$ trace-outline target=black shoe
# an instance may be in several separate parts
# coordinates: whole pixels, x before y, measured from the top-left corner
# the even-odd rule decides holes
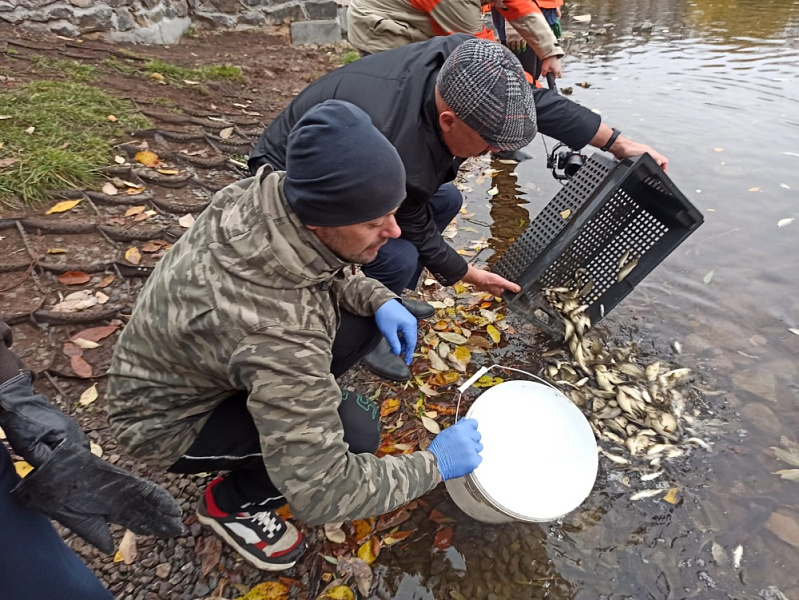
[[[410,370],[401,356],[392,353],[390,346],[387,340],[383,338],[375,349],[363,357],[362,361],[370,370],[384,378],[393,381],[401,382],[408,381],[411,376]]]
[[[404,307],[417,319],[426,319],[435,315],[435,308],[429,304],[425,302],[403,298],[401,301]]]
[[[509,160],[514,161],[518,163],[528,160],[532,158],[532,156],[526,153],[521,150],[516,150],[514,151],[504,151],[492,153],[492,157],[501,160]]]

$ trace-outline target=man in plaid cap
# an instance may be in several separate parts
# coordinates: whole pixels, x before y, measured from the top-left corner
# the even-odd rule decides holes
[[[496,295],[521,290],[517,284],[469,264],[439,235],[461,209],[462,195],[452,183],[464,159],[489,152],[520,149],[530,143],[538,130],[577,150],[589,144],[610,152],[619,159],[648,152],[665,170],[668,160],[648,146],[629,140],[603,123],[597,114],[550,90],[530,88],[518,61],[509,50],[494,42],[459,33],[370,55],[333,71],[306,87],[262,134],[248,161],[252,173],[265,163],[282,170],[286,165],[286,142],[292,127],[308,110],[330,98],[346,100],[362,108],[399,153],[406,170],[406,197],[395,216],[403,234],[381,248],[376,259],[362,270],[399,295],[405,288],[414,289],[424,266],[443,284],[451,285],[461,280]],[[393,354],[385,340],[363,360],[367,366],[382,376],[399,381],[410,379],[410,371],[400,357]],[[431,317],[434,311],[428,304],[402,301],[417,318]]]

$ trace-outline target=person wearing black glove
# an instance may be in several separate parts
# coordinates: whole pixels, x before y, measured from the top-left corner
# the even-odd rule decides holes
[[[179,506],[169,493],[161,487],[102,460],[90,452],[88,440],[75,421],[64,414],[42,396],[35,393],[32,386],[32,375],[9,347],[12,341],[10,327],[0,320],[0,424],[13,451],[35,468],[21,482],[16,474],[10,454],[0,443],[0,599],[17,600],[41,597],[52,599],[109,600],[111,596],[78,557],[65,545],[44,515],[53,518],[105,553],[112,553],[115,547],[107,522],[119,524],[139,534],[171,537],[182,532],[182,514]]]

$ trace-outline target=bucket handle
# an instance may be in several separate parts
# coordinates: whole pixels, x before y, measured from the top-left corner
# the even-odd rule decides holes
[[[536,375],[521,369],[495,364],[488,367],[484,366],[477,370],[473,375],[457,388],[459,393],[456,408],[455,419],[455,423],[457,423],[459,416],[459,409],[463,393],[470,387],[480,378],[493,368],[498,368],[525,374],[535,379],[559,392],[560,390],[549,382]]]

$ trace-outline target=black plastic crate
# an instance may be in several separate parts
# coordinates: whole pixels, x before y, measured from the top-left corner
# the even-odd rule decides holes
[[[582,302],[589,305],[586,313],[595,324],[613,309],[650,272],[703,222],[703,216],[676,187],[649,154],[619,162],[594,153],[530,224],[526,230],[493,266],[492,271],[520,285],[522,289],[518,294],[504,294],[509,308],[553,335],[563,335],[563,324],[544,296],[543,290],[552,287],[583,288],[587,280],[593,284]],[[638,264],[619,282],[620,262],[626,255],[625,266],[636,260]],[[583,276],[579,282],[574,279],[578,271]]]

